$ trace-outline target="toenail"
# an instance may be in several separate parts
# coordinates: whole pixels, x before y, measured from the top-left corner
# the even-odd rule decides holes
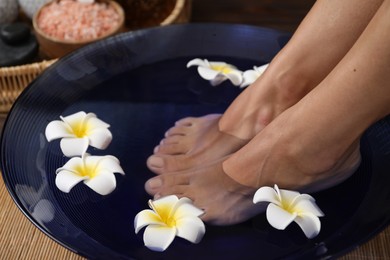
[[[155,156],[151,156],[149,160],[150,165],[153,167],[162,168],[164,166],[164,162],[162,158]]]
[[[161,195],[160,194],[156,194],[155,196],[154,194],[154,200],[161,198]]]
[[[158,145],[154,148],[153,152],[156,153],[159,151],[159,145]]]
[[[155,179],[151,179],[147,181],[147,186],[151,189],[156,189],[160,187],[161,187],[162,183],[162,180],[159,178],[153,178]]]

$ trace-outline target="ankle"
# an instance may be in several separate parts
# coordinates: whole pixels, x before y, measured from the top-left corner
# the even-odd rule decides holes
[[[272,86],[275,90],[276,95],[275,100],[273,105],[274,117],[273,119],[285,110],[295,104],[305,96],[314,87],[309,78],[305,73],[300,70],[296,67],[290,67],[283,70],[274,71],[270,70],[270,74],[274,74],[270,77],[272,80]]]

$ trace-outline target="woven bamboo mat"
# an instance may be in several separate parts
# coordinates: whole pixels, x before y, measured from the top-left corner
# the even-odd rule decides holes
[[[5,259],[9,260],[18,259],[66,259],[71,260],[83,258],[63,247],[45,235],[29,221],[17,207],[8,193],[3,181],[2,177],[0,177],[0,259]]]

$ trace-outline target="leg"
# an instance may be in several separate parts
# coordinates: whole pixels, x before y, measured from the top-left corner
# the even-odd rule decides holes
[[[273,60],[264,75],[237,98],[224,114],[219,124],[220,130],[233,135],[242,139],[250,140],[262,129],[282,112],[297,102],[321,82],[339,62],[354,44],[384,0],[366,1],[362,0],[354,1],[321,0],[316,2],[288,43]]]
[[[351,47],[368,23],[382,1],[378,0],[367,1],[363,0],[350,0],[346,1],[328,0],[317,1],[288,44],[275,58],[263,76],[240,95],[232,104],[223,116],[208,116],[200,118],[187,118],[180,121],[167,132],[166,136],[155,149],[154,154],[148,160],[147,164],[150,170],[158,174],[192,168],[234,152],[245,144],[270,122],[286,109],[294,104],[318,84],[334,67]]]
[[[390,50],[388,46],[390,42],[390,0],[385,0],[368,26],[349,52],[329,75],[312,91],[299,102],[284,112],[261,131],[246,145],[237,152],[227,158],[223,158],[201,168],[193,169],[181,172],[169,173],[152,178],[146,184],[146,189],[150,194],[158,196],[176,194],[194,199],[194,204],[206,210],[203,220],[216,224],[233,224],[250,218],[261,209],[250,203],[255,190],[261,186],[277,184],[282,188],[312,191],[323,189],[336,184],[350,176],[359,164],[360,158],[358,147],[360,136],[368,126],[390,113]]]
[[[334,185],[333,181],[337,179],[342,180],[355,168],[359,160],[357,150],[357,145],[360,137],[364,130],[373,123],[390,112],[390,51],[388,47],[390,40],[390,6],[389,1],[385,1],[354,46],[326,79],[294,107],[282,114],[279,120],[275,120],[266,131],[261,132],[247,145],[224,162],[224,170],[228,175],[241,184],[256,187],[260,185],[277,183],[284,187],[296,189],[307,187],[309,189],[319,189]],[[351,168],[344,168],[348,164]],[[328,132],[330,126],[332,130]]]

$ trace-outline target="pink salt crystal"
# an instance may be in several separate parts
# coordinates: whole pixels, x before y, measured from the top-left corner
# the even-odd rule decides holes
[[[119,26],[120,20],[119,15],[113,7],[105,3],[87,3],[75,0],[63,0],[53,2],[42,9],[37,20],[37,23],[40,29],[46,34],[51,37],[61,40],[76,42],[87,41],[99,38],[111,32],[115,28]]]

